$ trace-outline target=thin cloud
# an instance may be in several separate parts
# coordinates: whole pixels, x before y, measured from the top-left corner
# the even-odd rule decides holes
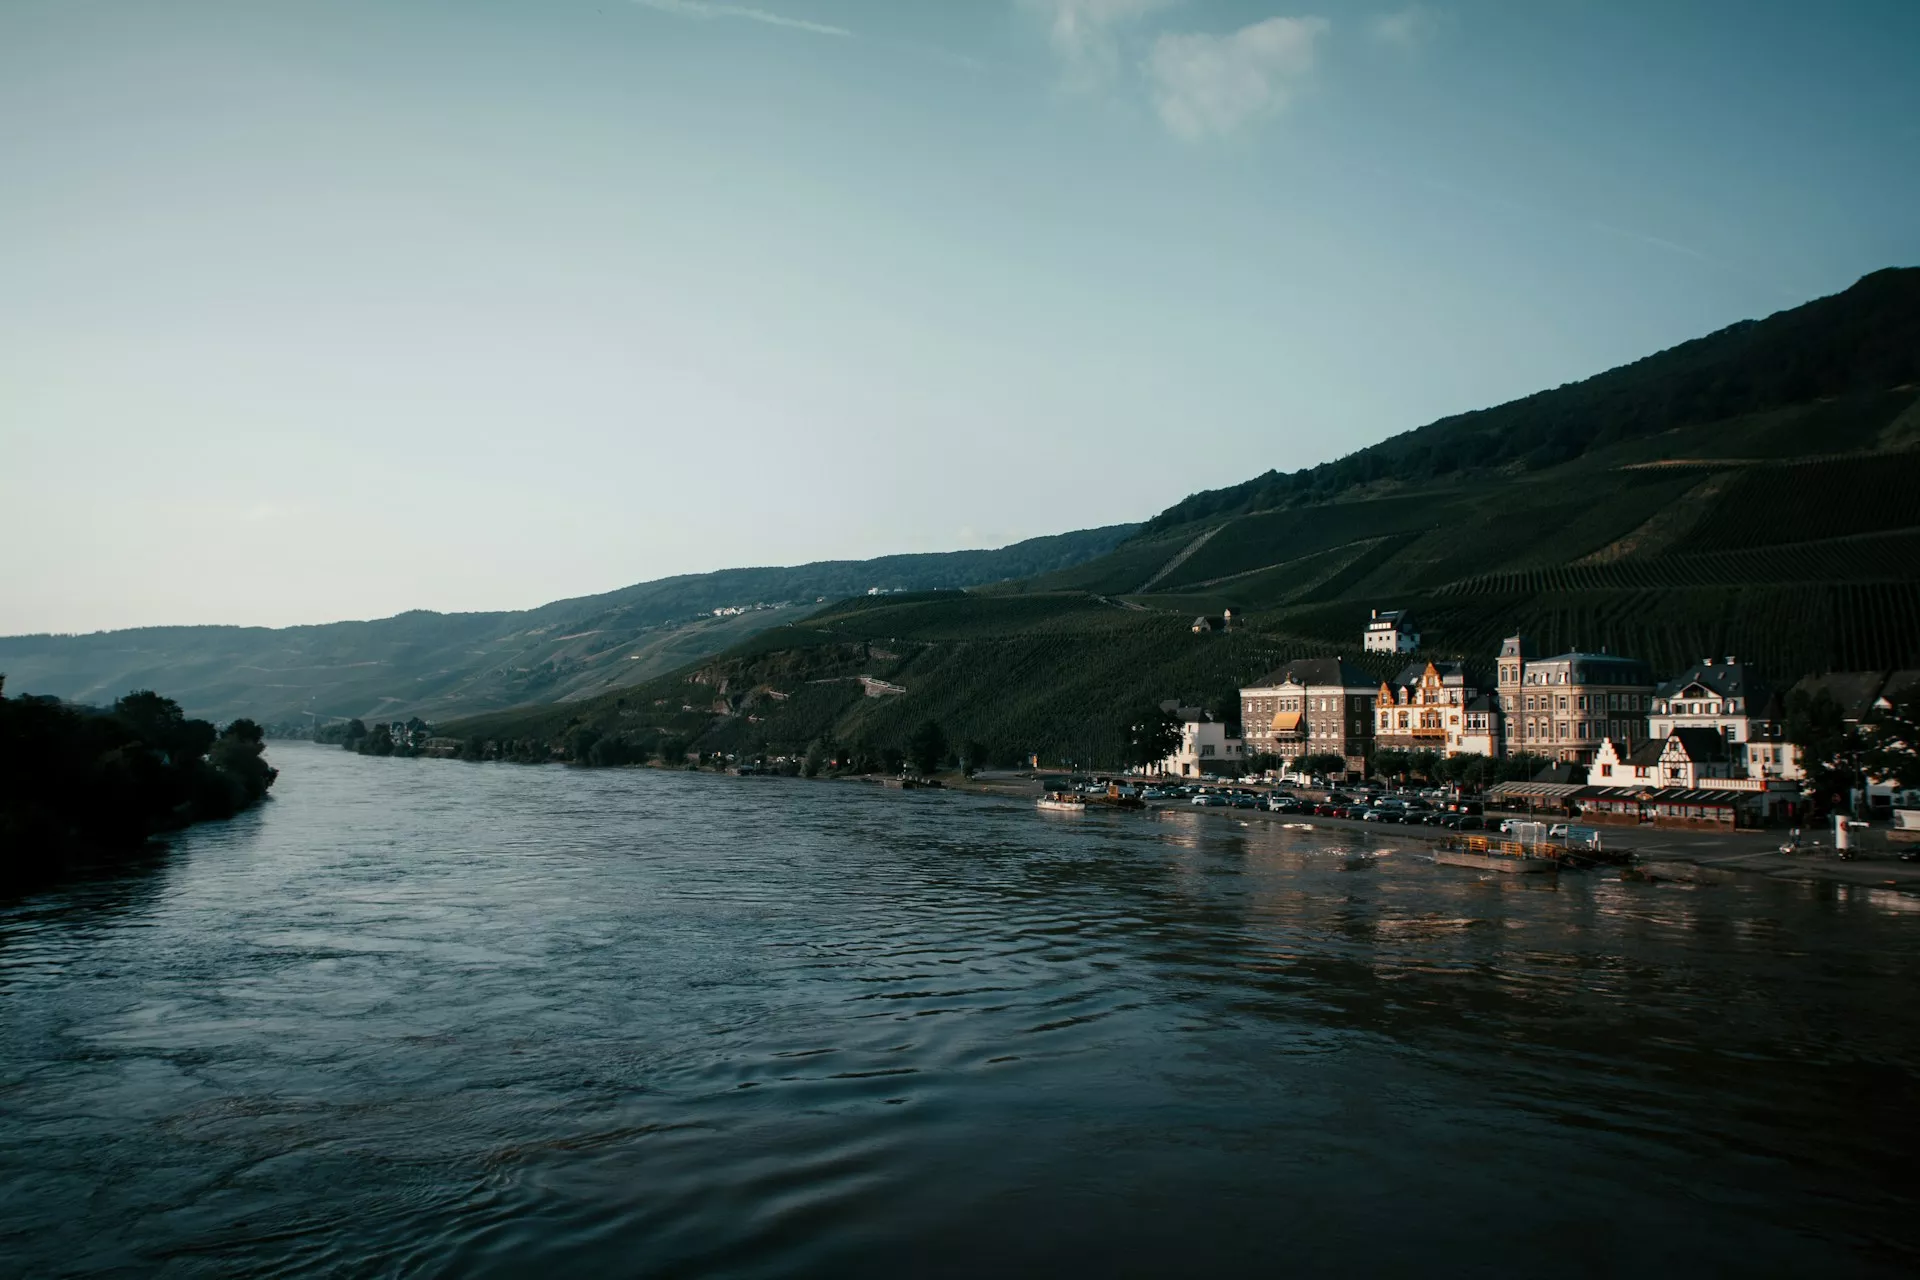
[[[1274,17],[1224,36],[1165,33],[1157,39],[1145,64],[1158,111],[1165,126],[1177,136],[1191,140],[1228,133],[1244,125],[1280,113],[1297,94],[1315,67],[1318,43],[1331,25],[1320,17]]]
[[[1069,85],[1087,89],[1111,79],[1120,64],[1121,30],[1182,0],[1021,0],[1024,7],[1039,14],[1047,22],[1049,43],[1064,65]]]
[[[1377,42],[1409,52],[1427,43],[1439,29],[1439,17],[1423,4],[1414,4],[1399,11],[1377,15],[1367,25],[1368,34]]]
[[[702,0],[631,0],[638,6],[660,12],[698,20],[732,19],[749,21],[816,35],[841,38],[853,38],[856,33],[846,28],[788,16],[753,7]]]

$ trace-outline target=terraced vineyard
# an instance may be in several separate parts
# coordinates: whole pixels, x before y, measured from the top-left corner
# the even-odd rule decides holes
[[[1745,472],[1693,534],[1691,544],[1701,551],[1762,547],[1862,534],[1884,529],[1889,515],[1905,511],[1907,524],[1920,525],[1920,451],[1754,467]]]
[[[1920,528],[1788,545],[1671,555],[1593,565],[1573,565],[1487,574],[1447,584],[1435,590],[1438,596],[1485,595],[1521,595],[1547,592],[1700,586],[1752,583],[1898,582],[1912,579],[1920,562]]]

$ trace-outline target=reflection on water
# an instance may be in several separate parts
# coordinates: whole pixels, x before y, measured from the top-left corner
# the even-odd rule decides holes
[[[1434,865],[1416,850],[1202,814],[1046,816],[1006,801],[844,784],[370,760],[335,750],[281,745],[278,800],[127,875],[72,884],[0,908],[0,1253],[22,1271],[518,1274],[552,1266],[672,1275],[1286,1272],[1908,1274],[1920,1260],[1913,1149],[1920,1132],[1920,1028],[1912,1011],[1920,919],[1901,895],[1754,881],[1713,887],[1486,875]]]

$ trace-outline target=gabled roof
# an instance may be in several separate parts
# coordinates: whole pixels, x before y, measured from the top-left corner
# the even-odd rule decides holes
[[[1546,766],[1530,780],[1537,783],[1562,784],[1585,784],[1587,771],[1584,767],[1568,763],[1560,763]]]
[[[1503,639],[1500,656],[1504,658],[1518,658],[1529,660],[1535,658],[1537,652],[1533,642],[1522,635],[1517,634]]]
[[[1403,610],[1375,610],[1369,621],[1369,627],[1385,627],[1392,626],[1410,630],[1414,622],[1411,615]]]
[[[1631,752],[1623,762],[1624,764],[1649,768],[1657,766],[1665,748],[1665,739],[1655,739],[1642,744]]]
[[[1678,740],[1693,763],[1725,762],[1729,757],[1726,740],[1718,731],[1705,728],[1674,728],[1667,741]]]
[[[1745,698],[1751,710],[1766,703],[1768,692],[1755,673],[1744,664],[1708,661],[1695,664],[1673,679],[1656,687],[1656,696],[1667,699],[1682,697],[1686,689],[1697,684],[1707,691],[1708,695],[1723,698]]]
[[[1377,691],[1380,683],[1372,676],[1342,659],[1334,658],[1308,658],[1294,660],[1270,672],[1253,687],[1272,687],[1286,683],[1288,679],[1305,686],[1330,686]]]
[[[1412,688],[1420,683],[1429,664],[1434,667],[1444,683],[1448,680],[1464,681],[1466,677],[1464,663],[1456,660],[1446,660],[1432,661],[1421,659],[1410,662],[1387,682],[1393,688]]]
[[[1496,698],[1491,693],[1482,693],[1467,702],[1465,710],[1475,712],[1491,712],[1498,710]]]

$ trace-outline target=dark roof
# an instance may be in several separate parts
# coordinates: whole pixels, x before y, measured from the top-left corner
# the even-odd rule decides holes
[[[1500,655],[1503,659],[1517,657],[1528,660],[1535,658],[1537,652],[1533,642],[1522,635],[1516,634],[1503,640]]]
[[[1530,780],[1537,783],[1563,784],[1582,783],[1586,781],[1587,770],[1582,766],[1566,763],[1547,765]]]
[[[1285,683],[1290,676],[1297,683],[1308,686],[1333,686],[1378,690],[1378,681],[1372,676],[1342,659],[1334,658],[1305,658],[1292,661],[1268,673],[1255,687],[1271,687]]]
[[[1656,696],[1668,699],[1680,697],[1685,689],[1698,683],[1713,695],[1723,698],[1745,698],[1751,711],[1765,705],[1769,694],[1766,687],[1745,664],[1707,660],[1696,664],[1673,679],[1657,687]]]
[[[1405,628],[1411,628],[1413,620],[1410,614],[1403,610],[1375,610],[1369,621],[1369,625],[1390,624]]]
[[[1644,743],[1632,751],[1622,763],[1637,766],[1652,767],[1658,764],[1665,747],[1665,739],[1655,739]]]
[[[1393,688],[1410,688],[1417,685],[1424,675],[1430,660],[1420,659],[1409,663],[1387,682]],[[1449,677],[1465,678],[1464,664],[1456,660],[1431,661],[1443,680]]]
[[[1465,709],[1469,711],[1494,711],[1498,709],[1495,697],[1489,693],[1483,693],[1468,701]]]
[[[1686,750],[1689,758],[1696,763],[1723,762],[1728,759],[1727,741],[1718,731],[1705,728],[1674,728],[1669,739],[1679,739]]]

